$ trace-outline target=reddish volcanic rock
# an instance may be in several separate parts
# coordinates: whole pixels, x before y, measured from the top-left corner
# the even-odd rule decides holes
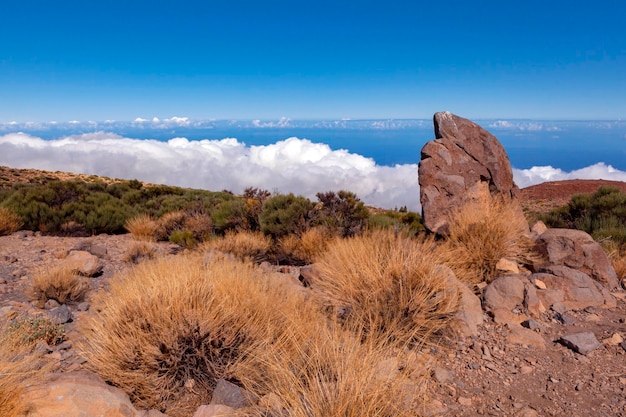
[[[497,138],[473,122],[447,112],[439,112],[434,115],[435,140],[426,143],[421,152],[421,159],[419,166],[420,197],[424,224],[429,231],[446,235],[451,211],[483,195],[499,195],[509,199],[516,199],[519,189],[514,183],[512,170],[508,156]]]

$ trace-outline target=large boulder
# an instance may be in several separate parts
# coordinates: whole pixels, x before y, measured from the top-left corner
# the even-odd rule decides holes
[[[537,294],[547,308],[556,302],[564,304],[568,310],[577,310],[589,307],[614,306],[615,302],[614,298],[608,290],[596,281],[592,279],[586,274],[580,271],[561,265],[555,265],[544,268],[541,273],[532,274],[530,278],[532,281],[538,279],[546,285],[546,290],[538,289]]]
[[[537,270],[550,266],[563,266],[580,271],[597,281],[605,285],[610,289],[619,288],[619,280],[606,253],[600,244],[593,240],[591,236],[583,231],[578,230],[553,228],[545,231],[536,239],[536,250],[542,255],[542,259],[535,265]]]
[[[461,207],[467,203],[488,195],[502,197],[506,200],[516,200],[519,190],[513,181],[513,174],[508,155],[496,137],[471,121],[447,112],[439,112],[434,115],[435,140],[429,142],[421,149],[421,159],[418,170],[423,220],[426,229],[439,234],[447,234],[449,220],[453,209]]]

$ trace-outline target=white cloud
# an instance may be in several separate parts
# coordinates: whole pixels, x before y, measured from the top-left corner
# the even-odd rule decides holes
[[[114,134],[101,132],[47,140],[19,133],[0,136],[0,164],[18,168],[35,168],[55,171],[59,170],[160,183],[213,190],[228,189],[240,194],[248,185],[286,193],[291,192],[313,198],[317,192],[345,190],[354,191],[365,203],[380,207],[393,208],[405,205],[414,210],[419,210],[419,188],[417,178],[417,164],[397,165],[393,167],[379,166],[371,159],[343,150],[333,150],[327,144],[315,143],[305,139],[291,138],[264,146],[248,146],[236,139],[190,141],[185,138],[173,138],[166,142],[125,138]]]
[[[144,123],[148,121],[149,120],[139,117],[138,117],[133,121],[136,123]]]
[[[562,170],[551,166],[538,166],[527,169],[513,169],[514,179],[517,185],[522,188],[548,181],[556,181],[574,179],[601,179],[617,181],[626,181],[626,172],[616,169],[610,165],[601,162],[590,166],[568,172]]]
[[[172,116],[174,117],[164,119],[163,122],[167,124],[175,124],[181,126],[186,126],[190,125],[190,119],[187,117],[182,117]]]

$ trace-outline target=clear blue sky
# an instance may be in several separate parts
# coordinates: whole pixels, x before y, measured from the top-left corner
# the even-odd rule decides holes
[[[0,18],[0,122],[95,120],[185,116],[197,119],[240,119],[289,117],[295,119],[338,118],[428,118],[436,111],[447,110],[471,118],[609,119],[626,118],[626,4],[623,0],[461,1],[255,1],[231,0],[209,1],[65,1],[16,0],[3,2]]]

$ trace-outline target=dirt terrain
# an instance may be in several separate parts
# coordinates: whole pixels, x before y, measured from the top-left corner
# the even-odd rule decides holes
[[[626,416],[626,342],[619,342],[619,338],[626,338],[626,304],[624,291],[615,291],[616,305],[611,308],[595,308],[558,314],[550,310],[537,320],[538,327],[535,331],[544,344],[543,348],[533,340],[515,343],[507,326],[495,323],[489,316],[477,337],[446,339],[428,352],[437,360],[432,380],[432,401],[426,405],[426,415],[464,416],[580,416]],[[132,265],[124,258],[134,241],[129,235],[101,235],[85,238],[43,236],[33,232],[18,232],[10,236],[0,237],[0,320],[6,320],[16,313],[41,314],[43,310],[36,308],[28,299],[27,292],[34,274],[59,262],[73,249],[97,250],[105,266],[102,275],[89,279],[92,290],[101,289],[115,273]],[[601,185],[617,186],[626,191],[626,183],[575,180],[556,183],[547,183],[525,189],[521,192],[524,206],[536,211],[545,210],[565,203],[574,193],[593,192]],[[58,370],[63,371],[82,369],[85,359],[78,356],[72,346],[80,336],[78,329],[82,315],[89,314],[88,307],[70,305],[73,321],[66,324],[67,341],[54,349],[51,354],[58,362]],[[585,355],[577,353],[558,342],[563,335],[591,331],[603,345]],[[160,243],[157,250],[160,256],[177,251],[170,243]],[[40,172],[19,173],[18,178],[41,176]],[[0,172],[0,177],[9,181],[8,172]]]

